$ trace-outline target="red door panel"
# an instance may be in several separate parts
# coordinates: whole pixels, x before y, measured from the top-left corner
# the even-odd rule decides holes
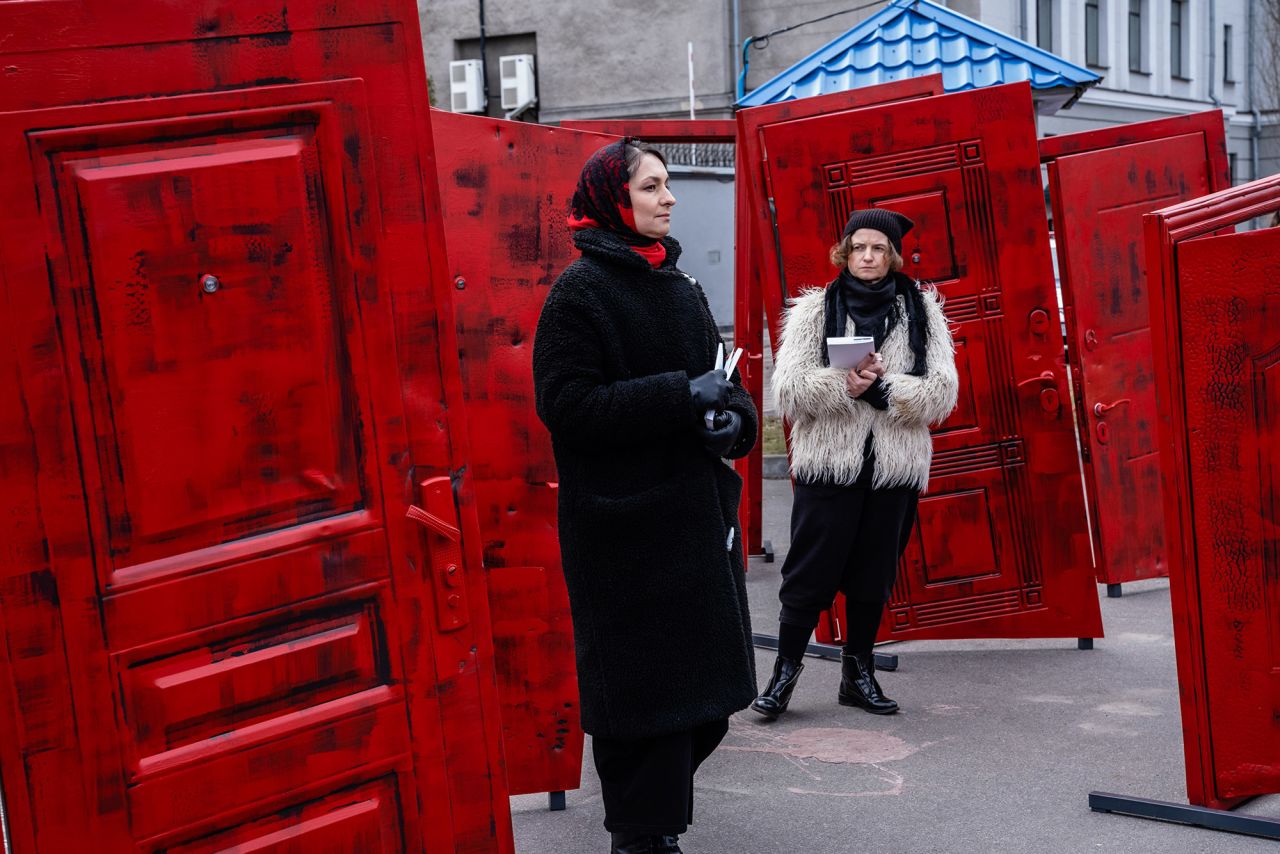
[[[782,257],[777,254],[776,201],[767,166],[769,155],[763,136],[767,128],[824,116],[830,117],[872,106],[939,95],[944,91],[941,75],[928,75],[884,84],[745,109],[737,113],[739,175],[745,175],[746,203],[749,216],[740,218],[751,224],[748,236],[751,255],[740,257],[736,267],[740,284],[738,301],[742,301],[741,290],[761,292],[770,338],[776,344],[784,300],[790,295],[784,278]]]
[[[764,128],[765,169],[777,218],[778,246],[789,291],[827,282],[834,274],[826,257],[851,209],[876,206],[898,209],[921,224],[903,241],[908,274],[929,275],[943,294],[957,344],[962,393],[956,413],[934,433],[935,460],[917,534],[904,560],[881,638],[1098,636],[1101,631],[1058,325],[1049,319],[1056,306],[1037,169],[1033,114],[1028,86],[1014,85],[889,104],[836,116],[812,118]]]
[[[1098,581],[1116,584],[1168,574],[1162,517],[1148,510],[1161,500],[1160,464],[1155,445],[1155,396],[1141,218],[1144,213],[1227,187],[1225,141],[1220,110],[1195,115],[1052,138],[1041,142],[1041,158],[1048,162],[1063,299],[1067,311],[1070,359],[1076,380],[1087,484],[1095,536]]]
[[[575,789],[580,785],[583,735],[580,724],[572,628],[558,545],[556,471],[549,434],[536,416],[533,401],[532,350],[534,331],[548,290],[561,271],[578,256],[567,225],[569,205],[583,162],[610,139],[594,134],[432,110],[444,218],[470,437],[469,471],[474,479],[492,618],[508,788],[514,794]]]
[[[465,425],[437,418],[432,451],[411,457],[398,355],[418,364],[418,393],[461,406],[446,377],[457,370],[452,337],[398,336],[392,295],[412,291],[451,319],[436,209],[429,129],[413,117],[425,94],[415,7],[377,4],[341,14],[309,3],[291,6],[287,20],[258,2],[197,22],[190,7],[148,3],[126,21],[107,3],[0,5],[9,81],[0,93],[0,285],[5,303],[0,396],[19,403],[0,414],[3,492],[24,502],[21,513],[0,515],[0,608],[7,652],[0,675],[6,731],[0,762],[15,848],[53,851],[216,850],[241,843],[265,850],[512,850],[497,730],[485,728],[485,703],[496,709],[486,608],[465,594],[482,580],[471,520],[449,494],[419,496],[412,484],[456,471],[465,457]],[[411,504],[425,504],[453,538],[428,538],[405,517]],[[465,580],[451,595],[446,566]]]
[[[735,192],[735,343],[746,350],[742,363],[744,387],[752,394],[759,412],[763,413],[763,357],[766,326],[775,345],[784,296],[776,257],[760,247],[776,247],[773,239],[771,197],[761,165],[763,154],[760,135],[765,126],[853,109],[869,105],[942,93],[941,75],[932,75],[748,109],[737,112]],[[750,456],[734,465],[744,479],[742,525],[750,555],[762,552],[762,443],[758,443]]]
[[[1170,570],[1189,800],[1194,804],[1227,808],[1251,796],[1280,791],[1280,560],[1276,522],[1280,506],[1280,354],[1280,228],[1221,234],[1236,224],[1280,209],[1280,177],[1273,176],[1146,216],[1159,413],[1159,447],[1166,482],[1164,508],[1170,539]]]

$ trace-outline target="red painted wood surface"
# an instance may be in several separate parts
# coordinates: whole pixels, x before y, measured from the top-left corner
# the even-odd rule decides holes
[[[470,434],[469,470],[476,486],[496,654],[508,787],[513,794],[574,789],[579,787],[584,736],[580,726],[572,627],[559,553],[556,508],[556,472],[549,435],[537,417],[533,405],[532,338],[548,289],[562,270],[578,256],[565,220],[583,162],[611,138],[595,134],[432,110],[437,161]]]
[[[1101,631],[1059,325],[1051,320],[1056,311],[1029,85],[1018,84],[894,103],[770,126],[761,133],[767,179],[776,212],[777,243],[789,292],[827,282],[833,275],[827,256],[852,208],[879,206],[901,210],[917,224],[904,241],[905,272],[938,285],[954,330],[961,383],[959,406],[934,433],[935,454],[929,489],[920,504],[920,522],[909,544],[881,633],[881,638],[1012,637],[1097,637]]]
[[[0,91],[0,331],[0,474],[6,510],[0,516],[0,727],[0,771],[16,851],[220,850],[230,845],[336,850],[512,851],[477,516],[466,479],[450,480],[468,457],[434,169],[417,11],[411,3],[321,4],[137,3],[123,16],[115,3],[0,3],[4,84]]]
[[[1229,234],[1236,224],[1280,210],[1280,176],[1274,176],[1148,214],[1145,219],[1159,418],[1159,448],[1165,482],[1164,501],[1189,801],[1199,805],[1228,808],[1254,795],[1280,792],[1280,551],[1276,517],[1280,510],[1280,281],[1280,228]]]
[[[750,245],[752,232],[746,182],[751,171],[745,169],[740,143],[735,153],[735,258],[734,345],[745,348],[738,366],[743,385],[752,397],[758,412],[763,412],[763,305],[759,288],[751,288],[754,253]],[[642,120],[612,119],[563,122],[561,127],[624,136],[635,136],[653,144],[672,143],[738,143],[737,124],[733,119],[681,120]],[[762,555],[762,442],[757,442],[748,455],[733,462],[743,484],[740,500],[739,520],[747,555]]]
[[[1040,157],[1048,165],[1062,293],[1067,319],[1069,350],[1095,551],[1097,577],[1101,583],[1116,584],[1167,575],[1163,517],[1149,511],[1161,501],[1161,470],[1155,443],[1155,390],[1150,337],[1142,215],[1151,211],[1229,186],[1222,113],[1215,111],[1051,138],[1040,141]]]

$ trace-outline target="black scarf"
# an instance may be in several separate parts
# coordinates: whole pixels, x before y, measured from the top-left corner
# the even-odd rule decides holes
[[[845,336],[848,332],[848,319],[852,317],[856,335],[872,335],[877,350],[903,317],[896,297],[904,296],[905,318],[908,325],[908,342],[914,358],[908,374],[922,377],[927,371],[927,318],[923,295],[915,282],[905,275],[892,273],[878,283],[867,283],[855,278],[845,269],[840,275],[827,286],[825,296],[825,335],[822,344],[822,365],[830,366],[825,338]]]

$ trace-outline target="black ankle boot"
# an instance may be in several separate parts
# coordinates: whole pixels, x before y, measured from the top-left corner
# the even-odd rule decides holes
[[[885,715],[898,711],[899,707],[896,702],[886,697],[874,675],[874,656],[870,654],[862,655],[842,653],[842,679],[839,687],[838,700],[841,705],[860,707],[871,713]]]
[[[772,721],[786,711],[792,694],[799,677],[804,668],[804,663],[780,656],[775,663],[772,677],[765,689],[751,704],[752,710]]]
[[[666,835],[619,833],[611,833],[612,842],[611,849],[611,854],[683,854],[678,845],[678,835]]]

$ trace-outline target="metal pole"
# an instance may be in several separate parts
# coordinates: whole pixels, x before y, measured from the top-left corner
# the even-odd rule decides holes
[[[485,10],[485,4],[484,0],[479,0],[480,49],[481,57],[484,106],[486,113],[488,109],[489,91],[487,72],[486,39]]]
[[[738,52],[740,45],[740,9],[739,0],[732,0],[732,25],[733,47],[731,51],[734,78],[736,79],[740,68],[740,63]]]
[[[1210,100],[1215,107],[1221,107],[1221,102],[1215,94],[1215,67],[1217,39],[1216,24],[1216,0],[1208,0],[1209,24],[1208,78],[1208,90]]]
[[[688,41],[688,71],[689,93],[689,115],[690,121],[696,120],[694,65],[693,53],[694,51],[693,41]],[[691,156],[690,161],[693,166],[697,166],[697,146],[696,143],[690,145]]]
[[[12,854],[9,826],[8,818],[2,789],[0,789],[0,833],[3,837],[3,849],[6,854]]]
[[[1249,105],[1253,120],[1251,131],[1251,163],[1250,180],[1259,179],[1260,155],[1261,117],[1257,106],[1256,73],[1256,63],[1255,52],[1257,48],[1256,39],[1256,8],[1258,0],[1250,0],[1248,8],[1248,83]]]

